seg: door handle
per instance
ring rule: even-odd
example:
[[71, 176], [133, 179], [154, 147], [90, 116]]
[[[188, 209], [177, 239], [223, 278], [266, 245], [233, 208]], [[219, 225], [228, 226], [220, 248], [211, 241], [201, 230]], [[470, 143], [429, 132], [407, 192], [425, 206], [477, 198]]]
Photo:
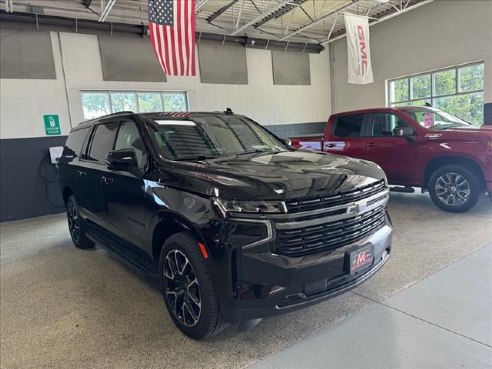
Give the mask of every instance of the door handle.
[[102, 176], [101, 178], [102, 182], [108, 185], [112, 183], [113, 183], [113, 178], [111, 177]]
[[370, 143], [367, 143], [365, 146], [370, 148], [379, 146], [375, 143], [373, 142]]
[[79, 177], [83, 177], [86, 176], [87, 173], [85, 171], [79, 170], [78, 172], [77, 170], [77, 174]]

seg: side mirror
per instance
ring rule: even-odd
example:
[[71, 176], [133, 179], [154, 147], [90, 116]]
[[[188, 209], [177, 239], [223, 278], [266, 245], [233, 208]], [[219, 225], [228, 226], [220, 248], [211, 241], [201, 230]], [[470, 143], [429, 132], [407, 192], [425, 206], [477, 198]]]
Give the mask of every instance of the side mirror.
[[397, 126], [394, 131], [394, 136], [404, 137], [410, 140], [414, 140], [415, 138], [415, 131], [413, 128], [409, 127], [402, 127], [398, 128]]
[[138, 167], [138, 163], [134, 149], [122, 149], [109, 152], [105, 160], [107, 164], [109, 169], [123, 171], [127, 171], [133, 168]]
[[285, 138], [281, 140], [287, 145], [290, 146], [292, 146], [292, 142], [290, 138]]

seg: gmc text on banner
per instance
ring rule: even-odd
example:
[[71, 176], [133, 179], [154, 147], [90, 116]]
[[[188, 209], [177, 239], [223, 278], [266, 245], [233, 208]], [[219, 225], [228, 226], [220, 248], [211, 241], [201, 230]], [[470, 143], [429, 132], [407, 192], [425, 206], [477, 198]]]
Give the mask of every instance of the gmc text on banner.
[[373, 83], [373, 76], [370, 49], [369, 26], [367, 17], [348, 14], [345, 14], [345, 23], [347, 39], [348, 63], [348, 83], [355, 84], [366, 84]]

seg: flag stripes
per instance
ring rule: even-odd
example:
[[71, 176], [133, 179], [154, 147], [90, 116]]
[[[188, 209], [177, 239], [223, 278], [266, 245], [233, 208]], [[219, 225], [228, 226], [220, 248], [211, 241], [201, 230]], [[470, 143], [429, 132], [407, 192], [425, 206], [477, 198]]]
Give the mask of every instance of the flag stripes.
[[[164, 71], [167, 75], [184, 76], [196, 76], [195, 48], [195, 33], [196, 27], [195, 4], [195, 0], [149, 0], [149, 29], [150, 39], [159, 62]], [[167, 13], [170, 5], [172, 5], [172, 15]]]

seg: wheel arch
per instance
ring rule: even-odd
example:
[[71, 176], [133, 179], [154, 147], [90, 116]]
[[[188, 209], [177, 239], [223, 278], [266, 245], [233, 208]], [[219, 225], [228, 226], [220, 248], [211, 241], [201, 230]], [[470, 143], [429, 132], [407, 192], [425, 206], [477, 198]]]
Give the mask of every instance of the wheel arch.
[[63, 201], [65, 205], [67, 204], [69, 197], [73, 195], [74, 193], [74, 192], [70, 187], [66, 186], [65, 186], [62, 192]]
[[184, 218], [176, 214], [170, 213], [160, 213], [155, 216], [151, 224], [151, 236], [152, 256], [155, 261], [159, 260], [162, 247], [165, 241], [171, 236], [177, 233], [184, 232], [188, 232], [199, 242], [203, 243], [207, 248], [204, 238], [197, 228]]
[[477, 174], [482, 182], [485, 182], [484, 176], [481, 168], [479, 164], [474, 160], [470, 158], [462, 156], [441, 156], [435, 158], [428, 162], [425, 169], [422, 187], [426, 189], [428, 188], [428, 183], [433, 173], [438, 169], [446, 165], [461, 165]]

